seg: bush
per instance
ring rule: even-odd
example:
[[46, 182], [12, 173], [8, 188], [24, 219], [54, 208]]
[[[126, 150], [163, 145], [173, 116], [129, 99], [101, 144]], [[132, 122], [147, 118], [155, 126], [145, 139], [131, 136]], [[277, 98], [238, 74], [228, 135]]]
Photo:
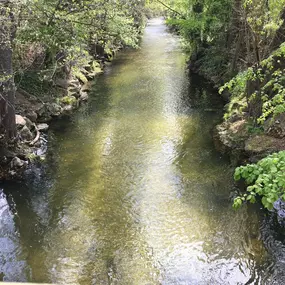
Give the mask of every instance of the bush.
[[261, 200], [264, 207], [270, 210], [274, 207], [273, 206], [274, 202], [281, 198], [285, 201], [285, 150], [277, 153], [272, 154], [261, 160], [255, 164], [250, 164], [236, 168], [234, 176], [235, 180], [239, 180], [243, 178], [248, 185], [247, 189], [247, 193], [244, 194], [235, 198], [233, 205], [234, 208], [239, 208], [245, 201], [249, 201], [251, 203], [255, 203], [258, 196], [262, 198]]

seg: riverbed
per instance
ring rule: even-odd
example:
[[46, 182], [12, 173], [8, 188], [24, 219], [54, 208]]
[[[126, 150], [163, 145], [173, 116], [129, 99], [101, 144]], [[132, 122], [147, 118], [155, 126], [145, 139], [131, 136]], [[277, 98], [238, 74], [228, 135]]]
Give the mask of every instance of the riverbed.
[[213, 147], [212, 130], [222, 117], [222, 103], [218, 95], [199, 77], [187, 74], [186, 63], [187, 57], [181, 48], [179, 37], [169, 33], [161, 18], [149, 21], [139, 50], [123, 50], [110, 66], [94, 82], [89, 103], [83, 107], [70, 119], [56, 122], [49, 135], [53, 144], [44, 167], [27, 174], [27, 182], [23, 184], [1, 184], [0, 203], [0, 280], [39, 282], [59, 284], [109, 284], [132, 285], [161, 284], [170, 285], [223, 284], [282, 284], [283, 257], [271, 254], [270, 248], [284, 249], [282, 243], [274, 238], [259, 207], [243, 207], [238, 211], [232, 210], [231, 197], [236, 190], [232, 177], [233, 170], [227, 158], [222, 156]]

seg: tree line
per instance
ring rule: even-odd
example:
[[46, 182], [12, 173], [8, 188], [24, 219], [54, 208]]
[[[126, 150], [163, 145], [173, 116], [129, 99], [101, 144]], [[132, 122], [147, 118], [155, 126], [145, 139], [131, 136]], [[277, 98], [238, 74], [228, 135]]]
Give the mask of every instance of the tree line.
[[63, 77], [71, 79], [76, 76], [85, 80], [82, 70], [98, 66], [105, 60], [110, 59], [115, 51], [125, 46], [137, 47], [145, 22], [146, 4], [144, 0], [98, 0], [94, 1], [84, 0], [0, 0], [0, 127], [0, 135], [2, 145], [16, 137], [15, 119], [15, 91], [22, 84], [27, 87], [34, 82], [24, 82], [32, 76], [37, 81], [46, 82], [52, 86], [57, 77]]

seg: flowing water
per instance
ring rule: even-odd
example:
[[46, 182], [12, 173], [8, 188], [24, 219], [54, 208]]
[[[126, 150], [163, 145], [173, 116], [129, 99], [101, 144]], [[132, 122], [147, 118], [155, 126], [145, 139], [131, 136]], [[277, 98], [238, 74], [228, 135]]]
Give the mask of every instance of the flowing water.
[[118, 284], [122, 285], [175, 284], [283, 284], [280, 275], [283, 269], [282, 257], [268, 253], [270, 248], [283, 248], [281, 241], [277, 240], [267, 227], [269, 222], [260, 217], [258, 209], [245, 207], [238, 211], [232, 211], [230, 196], [234, 188], [229, 162], [214, 150], [211, 131], [221, 117], [221, 105], [216, 94], [205, 87], [206, 83], [193, 76], [190, 81], [186, 71], [186, 57], [179, 46], [179, 38], [169, 33], [161, 20], [152, 20], [147, 28], [140, 49], [121, 52], [112, 65], [106, 69], [106, 73], [96, 79], [89, 104], [84, 107], [67, 122], [58, 122], [50, 133], [56, 145], [50, 148], [51, 162], [47, 163], [45, 171], [31, 172], [27, 184], [3, 184], [0, 199], [0, 279], [11, 281], [49, 282], [56, 284]]

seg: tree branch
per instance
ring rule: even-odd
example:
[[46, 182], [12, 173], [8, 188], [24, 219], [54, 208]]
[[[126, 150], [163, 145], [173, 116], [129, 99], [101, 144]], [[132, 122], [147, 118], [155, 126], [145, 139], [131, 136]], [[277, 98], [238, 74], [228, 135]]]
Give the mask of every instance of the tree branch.
[[159, 0], [155, 0], [158, 2], [168, 9], [176, 14], [181, 16], [183, 18], [181, 19], [186, 19], [186, 17], [184, 15], [177, 11], [172, 8], [166, 4]]

